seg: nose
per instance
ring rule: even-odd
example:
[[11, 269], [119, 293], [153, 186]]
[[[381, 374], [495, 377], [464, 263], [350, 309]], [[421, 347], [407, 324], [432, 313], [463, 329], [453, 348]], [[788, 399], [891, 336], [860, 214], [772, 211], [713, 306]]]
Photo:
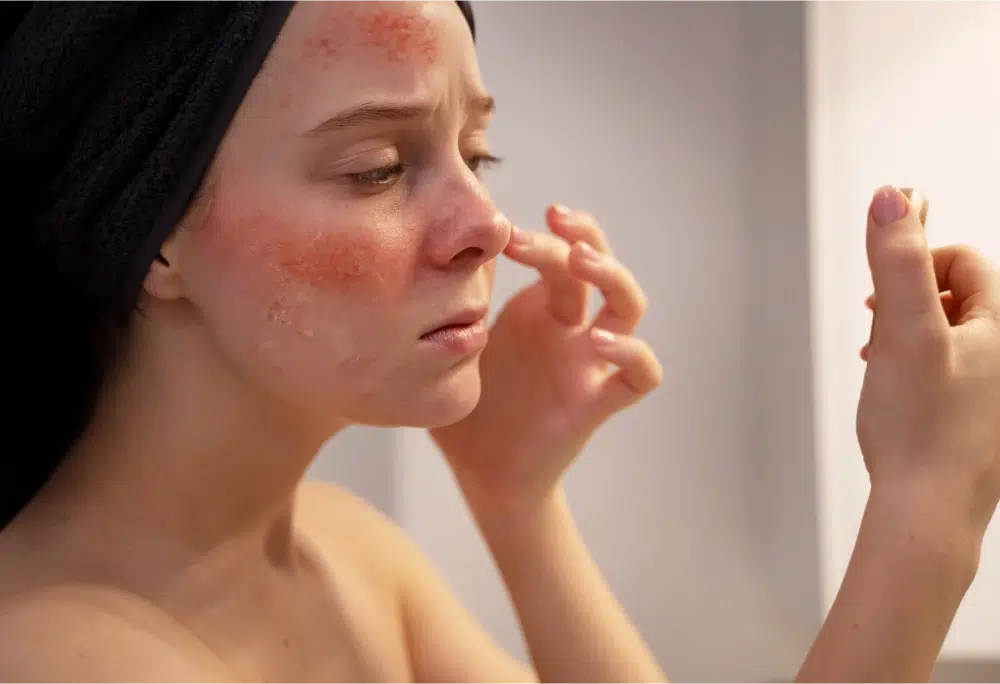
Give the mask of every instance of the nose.
[[465, 171], [449, 182], [442, 185], [441, 194], [434, 203], [433, 215], [426, 238], [427, 257], [435, 268], [450, 270], [474, 270], [497, 257], [508, 244], [511, 233], [511, 225], [504, 215], [497, 210], [481, 181], [465, 166]]

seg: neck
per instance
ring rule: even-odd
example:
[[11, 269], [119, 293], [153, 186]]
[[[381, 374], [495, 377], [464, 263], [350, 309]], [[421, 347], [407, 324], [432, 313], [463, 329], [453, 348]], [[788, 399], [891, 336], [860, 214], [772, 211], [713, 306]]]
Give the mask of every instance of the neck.
[[[147, 334], [141, 321], [136, 332], [142, 354], [132, 354], [109, 381], [89, 429], [34, 505], [43, 524], [57, 531], [55, 542], [76, 556], [100, 558], [104, 564], [145, 578], [184, 567], [220, 547], [263, 551], [274, 563], [291, 556], [294, 494], [312, 460], [331, 432], [301, 420], [292, 409], [254, 389], [233, 370], [198, 330], [181, 328], [170, 334]], [[130, 562], [144, 565], [122, 570]]]

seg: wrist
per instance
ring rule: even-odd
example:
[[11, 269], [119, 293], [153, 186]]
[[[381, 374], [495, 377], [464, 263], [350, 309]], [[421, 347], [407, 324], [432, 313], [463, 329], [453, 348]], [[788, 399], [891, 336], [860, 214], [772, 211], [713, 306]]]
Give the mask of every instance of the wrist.
[[914, 509], [933, 512], [944, 524], [967, 531], [981, 543], [997, 506], [997, 494], [993, 492], [988, 479], [981, 476], [982, 469], [978, 470], [960, 467], [942, 467], [933, 465], [928, 454], [910, 454], [908, 459], [897, 459], [911, 461], [903, 468], [897, 467], [877, 468], [871, 474], [871, 491], [881, 499], [896, 499], [898, 506], [907, 505]]
[[967, 507], [955, 504], [962, 498], [953, 496], [941, 481], [921, 483], [916, 482], [873, 485], [865, 511], [858, 543], [871, 549], [884, 557], [889, 556], [903, 568], [916, 564], [934, 570], [934, 574], [963, 594], [977, 574], [984, 533], [968, 513]]
[[539, 495], [522, 495], [498, 496], [494, 493], [476, 494], [474, 488], [462, 489], [468, 507], [481, 532], [491, 547], [499, 544], [504, 546], [529, 544], [538, 538], [544, 537], [550, 533], [553, 527], [561, 527], [565, 521], [572, 519], [564, 489], [560, 484]]
[[548, 482], [543, 484], [527, 478], [505, 478], [494, 476], [483, 477], [474, 472], [467, 472], [453, 465], [452, 470], [453, 476], [473, 517], [480, 523], [505, 523], [512, 524], [516, 521], [523, 522], [540, 516], [564, 499], [564, 493], [561, 482], [557, 481], [554, 485]]
[[590, 561], [562, 488], [558, 488], [545, 498], [513, 508], [481, 507], [472, 511], [480, 533], [494, 560], [504, 582], [515, 601], [531, 594], [543, 586], [558, 587], [566, 577], [580, 572]]
[[937, 498], [913, 488], [872, 487], [852, 556], [836, 598], [798, 676], [796, 681], [928, 681], [957, 610], [976, 572], [981, 538], [967, 525], [958, 523]]

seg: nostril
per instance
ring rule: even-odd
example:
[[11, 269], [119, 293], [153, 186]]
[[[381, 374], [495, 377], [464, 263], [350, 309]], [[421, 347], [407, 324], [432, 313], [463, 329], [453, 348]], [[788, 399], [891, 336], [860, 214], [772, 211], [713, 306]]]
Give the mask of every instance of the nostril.
[[464, 249], [453, 258], [453, 262], [464, 262], [481, 260], [485, 253], [483, 249], [478, 247], [469, 247]]

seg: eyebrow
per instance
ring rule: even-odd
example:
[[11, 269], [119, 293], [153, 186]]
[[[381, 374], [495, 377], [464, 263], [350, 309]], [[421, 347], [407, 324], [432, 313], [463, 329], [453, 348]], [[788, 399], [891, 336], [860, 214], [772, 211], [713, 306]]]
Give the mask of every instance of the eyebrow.
[[[430, 109], [423, 105], [389, 105], [373, 103], [365, 103], [341, 112], [320, 124], [305, 135], [309, 136], [325, 134], [340, 131], [360, 125], [410, 121], [427, 115]], [[495, 112], [496, 107], [494, 97], [483, 95], [474, 97], [468, 101], [470, 111], [480, 116], [489, 116]]]

